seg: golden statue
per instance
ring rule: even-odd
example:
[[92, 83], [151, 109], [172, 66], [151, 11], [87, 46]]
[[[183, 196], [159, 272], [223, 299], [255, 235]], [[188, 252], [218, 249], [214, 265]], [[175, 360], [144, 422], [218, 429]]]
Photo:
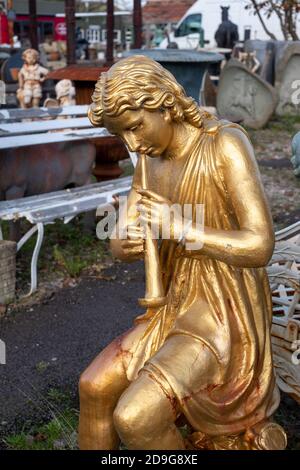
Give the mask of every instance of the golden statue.
[[17, 97], [22, 108], [39, 107], [41, 96], [42, 98], [42, 89], [41, 85], [45, 80], [49, 70], [42, 66], [38, 63], [39, 59], [39, 53], [34, 49], [27, 49], [22, 53], [22, 58], [25, 62], [18, 74], [19, 88], [17, 91]]
[[[140, 302], [148, 307], [146, 313], [136, 319], [134, 327], [111, 343], [92, 363], [82, 375], [80, 381], [80, 416], [79, 437], [81, 449], [118, 449], [120, 439], [128, 449], [283, 449], [286, 445], [285, 432], [271, 419], [280, 399], [274, 376], [270, 337], [272, 309], [268, 279], [264, 268], [273, 253], [274, 238], [271, 217], [261, 183], [252, 146], [244, 130], [236, 124], [219, 120], [199, 108], [194, 100], [188, 97], [172, 75], [156, 62], [143, 56], [134, 56], [118, 62], [98, 80], [89, 113], [90, 121], [96, 126], [104, 126], [112, 133], [121, 137], [130, 150], [141, 155], [135, 171], [126, 214], [119, 218], [129, 235], [110, 240], [113, 255], [125, 261], [131, 261], [145, 257], [146, 280], [150, 290]], [[192, 219], [183, 232], [179, 212], [174, 211], [170, 224], [170, 237], [161, 241], [159, 252], [160, 270], [155, 250], [156, 240], [149, 240], [149, 223], [151, 218], [151, 228], [162, 229], [165, 208], [176, 204], [204, 204], [204, 230], [200, 230]], [[184, 440], [176, 424], [184, 417], [191, 430], [189, 438]], [[202, 247], [192, 250], [193, 245], [200, 242]]]

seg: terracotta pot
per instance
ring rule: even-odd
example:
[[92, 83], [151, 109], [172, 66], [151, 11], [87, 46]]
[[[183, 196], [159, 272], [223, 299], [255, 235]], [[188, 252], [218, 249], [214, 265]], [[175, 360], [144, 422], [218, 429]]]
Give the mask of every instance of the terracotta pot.
[[18, 76], [20, 69], [18, 68], [11, 68], [10, 71], [12, 78], [14, 81], [18, 81]]

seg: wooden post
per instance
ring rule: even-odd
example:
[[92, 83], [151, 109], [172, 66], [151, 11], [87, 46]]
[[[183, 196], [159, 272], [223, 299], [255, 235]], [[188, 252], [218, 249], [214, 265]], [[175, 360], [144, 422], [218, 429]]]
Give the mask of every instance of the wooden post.
[[107, 0], [107, 17], [106, 28], [107, 32], [106, 45], [106, 65], [110, 66], [113, 64], [114, 60], [114, 1], [112, 0]]
[[29, 33], [31, 45], [32, 48], [38, 50], [38, 30], [37, 15], [37, 11], [36, 0], [29, 0]]
[[76, 64], [76, 29], [75, 6], [75, 0], [65, 0], [65, 13], [67, 32], [67, 65]]
[[142, 46], [142, 15], [141, 0], [134, 0], [133, 22], [134, 26], [134, 48], [139, 50]]
[[15, 295], [16, 273], [16, 254], [17, 246], [15, 242], [7, 241], [0, 241], [0, 305], [4, 305], [10, 302], [14, 299]]
[[[13, 39], [14, 33], [14, 22], [10, 20], [8, 20], [8, 31], [10, 44], [12, 47], [14, 43]], [[10, 10], [13, 11], [13, 0], [7, 0], [7, 10], [10, 11]]]

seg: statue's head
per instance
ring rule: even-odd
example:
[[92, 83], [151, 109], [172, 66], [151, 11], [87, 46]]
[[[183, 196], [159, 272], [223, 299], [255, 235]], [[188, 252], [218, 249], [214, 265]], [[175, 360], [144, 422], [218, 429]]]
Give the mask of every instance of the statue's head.
[[94, 126], [105, 127], [113, 134], [118, 135], [126, 144], [131, 151], [142, 153], [155, 157], [163, 154], [168, 150], [173, 138], [175, 125], [187, 123], [197, 128], [201, 128], [203, 117], [208, 114], [203, 112], [192, 98], [186, 96], [184, 89], [177, 82], [172, 74], [155, 61], [142, 55], [138, 55], [121, 60], [111, 67], [108, 72], [102, 74], [97, 84], [92, 98], [93, 102], [89, 110], [89, 118]]
[[27, 64], [32, 65], [38, 62], [39, 60], [39, 53], [37, 50], [30, 48], [24, 51], [22, 55], [22, 58]]
[[201, 127], [204, 113], [199, 108], [195, 100], [187, 96], [182, 86], [178, 84], [174, 76], [157, 62], [145, 56], [137, 55], [121, 60], [111, 67], [108, 72], [102, 74], [96, 85], [95, 91], [92, 97], [93, 102], [89, 111], [89, 117], [93, 125], [100, 127], [104, 125], [103, 119], [104, 115], [114, 117], [119, 116], [127, 110], [137, 110], [142, 108], [151, 111], [162, 109], [168, 110], [174, 122], [187, 121], [195, 127]]

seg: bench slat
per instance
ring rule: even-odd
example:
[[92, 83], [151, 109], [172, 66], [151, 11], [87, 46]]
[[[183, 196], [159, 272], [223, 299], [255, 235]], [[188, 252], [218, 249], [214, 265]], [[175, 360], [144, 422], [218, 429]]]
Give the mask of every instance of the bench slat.
[[40, 195], [21, 198], [16, 200], [0, 202], [0, 219], [7, 220], [15, 220], [22, 217], [28, 218], [30, 214], [39, 213], [39, 217], [43, 218], [43, 214], [46, 214], [48, 210], [55, 211], [55, 216], [60, 208], [66, 208], [69, 206], [80, 205], [82, 200], [87, 201], [87, 204], [96, 204], [91, 202], [101, 196], [123, 193], [130, 189], [133, 177], [129, 176], [115, 180], [87, 185], [77, 188], [73, 188], [69, 190], [64, 190]]
[[105, 128], [96, 128], [92, 127], [89, 129], [82, 129], [71, 131], [47, 133], [42, 133], [34, 135], [30, 135], [9, 137], [4, 137], [0, 138], [0, 149], [17, 148], [22, 147], [26, 147], [32, 145], [38, 145], [50, 143], [55, 143], [73, 141], [103, 137], [112, 136]]
[[53, 108], [48, 108], [44, 107], [40, 108], [20, 109], [19, 108], [5, 109], [0, 109], [0, 121], [14, 121], [24, 119], [39, 119], [50, 118], [55, 119], [60, 116], [87, 116], [89, 105], [75, 105], [73, 106], [69, 106]]
[[62, 130], [86, 128], [94, 129], [90, 121], [87, 117], [83, 117], [79, 118], [71, 118], [55, 120], [45, 121], [13, 123], [5, 124], [0, 124], [0, 139], [13, 136], [31, 134], [31, 135], [43, 132], [58, 130]]

